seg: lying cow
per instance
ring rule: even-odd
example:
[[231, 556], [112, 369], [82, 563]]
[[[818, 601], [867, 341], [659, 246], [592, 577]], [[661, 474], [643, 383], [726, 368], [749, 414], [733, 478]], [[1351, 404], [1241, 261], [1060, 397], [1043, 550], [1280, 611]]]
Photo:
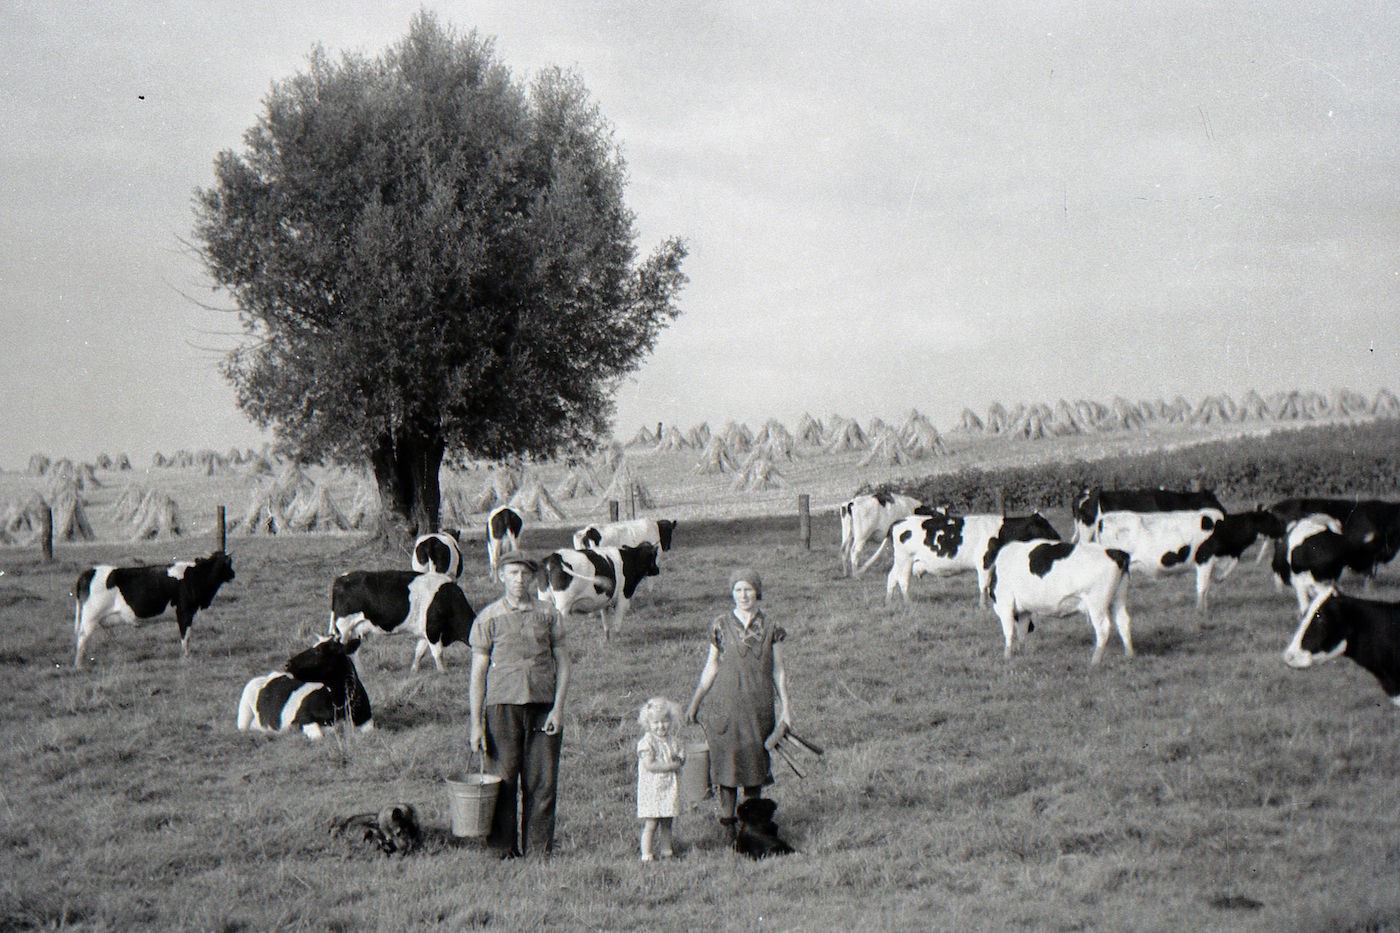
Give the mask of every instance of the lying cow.
[[[1059, 541], [1061, 536], [1038, 511], [1028, 516], [1011, 517], [991, 514], [953, 515], [939, 510], [928, 515], [917, 514], [901, 519], [890, 526], [887, 536], [893, 550], [893, 564], [888, 574], [885, 600], [888, 604], [897, 586], [907, 604], [911, 576], [920, 577], [927, 573], [942, 575], [975, 570], [977, 576], [979, 607], [986, 606], [986, 593], [992, 558], [1000, 545], [1014, 540], [1047, 539]], [[861, 574], [873, 562], [883, 548], [883, 544], [860, 570]]]
[[98, 625], [106, 625], [108, 620], [119, 620], [134, 625], [138, 619], [149, 619], [160, 615], [169, 607], [175, 607], [182, 656], [188, 656], [188, 637], [194, 615], [200, 609], [207, 609], [223, 583], [231, 582], [235, 577], [229, 554], [219, 551], [191, 562], [177, 562], [167, 566], [116, 567], [111, 565], [96, 565], [81, 573], [75, 584], [75, 668], [85, 667], [85, 647]]
[[441, 656], [445, 647], [456, 642], [466, 643], [475, 613], [453, 578], [445, 574], [393, 570], [377, 571], [360, 570], [343, 574], [334, 580], [331, 593], [330, 633], [345, 642], [373, 634], [414, 634], [418, 639], [409, 673], [417, 671], [425, 653], [430, 652], [438, 672], [446, 670]]
[[373, 729], [371, 705], [351, 657], [359, 644], [358, 638], [345, 643], [327, 637], [287, 660], [284, 672], [273, 672], [251, 679], [245, 686], [240, 699], [237, 721], [237, 729], [280, 733], [297, 727], [310, 739], [318, 739], [338, 722], [348, 719], [361, 732]]
[[[883, 552], [888, 530], [895, 522], [914, 513], [921, 505], [920, 501], [905, 495], [881, 492], [874, 494], [859, 495], [839, 506], [841, 526], [841, 563], [843, 575], [856, 575], [860, 554], [867, 542], [878, 538], [882, 541], [875, 556]], [[874, 556], [860, 568], [860, 573], [874, 561]]]
[[485, 530], [490, 580], [500, 580], [499, 561], [502, 553], [517, 549], [524, 522], [522, 514], [507, 506], [501, 506], [492, 511], [488, 516]]
[[414, 572], [421, 573], [430, 571], [456, 578], [460, 576], [462, 568], [460, 545], [457, 537], [448, 532], [435, 532], [417, 538], [413, 547], [411, 565]]
[[1132, 489], [1116, 490], [1091, 487], [1085, 490], [1072, 509], [1075, 525], [1072, 540], [1096, 541], [1100, 518], [1111, 512], [1128, 512], [1137, 514], [1212, 509], [1223, 515], [1226, 511], [1214, 493], [1208, 490], [1194, 491], [1178, 491], [1162, 489]]
[[[543, 561], [544, 587], [537, 592], [541, 600], [552, 602], [565, 619], [573, 612], [598, 612], [606, 641], [610, 636], [610, 628], [621, 624], [637, 588], [646, 577], [659, 575], [656, 545], [645, 543], [635, 547], [606, 547], [595, 549], [561, 549], [550, 553]], [[612, 610], [611, 625], [608, 616], [608, 610]]]
[[1278, 583], [1294, 587], [1300, 616], [1304, 613], [1312, 599], [1321, 591], [1337, 583], [1343, 572], [1348, 569], [1363, 575], [1369, 571], [1374, 552], [1363, 544], [1357, 544], [1344, 534], [1341, 521], [1328, 515], [1319, 513], [1302, 517], [1289, 524], [1282, 546], [1275, 546], [1272, 568]]
[[1348, 657], [1375, 676], [1393, 704], [1400, 708], [1400, 604], [1349, 597], [1329, 586], [1317, 593], [1310, 602], [1292, 641], [1283, 653], [1284, 660], [1290, 667], [1302, 669], [1342, 656]]
[[588, 525], [573, 534], [573, 545], [576, 550], [604, 547], [634, 547], [647, 543], [655, 545], [663, 552], [670, 550], [676, 522], [672, 520], [637, 519], [601, 525]]
[[1225, 579], [1234, 569], [1243, 553], [1260, 536], [1270, 538], [1283, 530], [1282, 524], [1271, 513], [1261, 510], [1225, 515], [1212, 507], [1199, 510], [1139, 513], [1117, 511], [1104, 514], [1098, 522], [1097, 542], [1105, 547], [1121, 549], [1130, 555], [1132, 569], [1154, 578], [1194, 570], [1196, 581], [1196, 613], [1203, 615], [1209, 613], [1209, 593], [1213, 582]]
[[[1125, 603], [1130, 556], [1123, 551], [1087, 542], [1072, 543], [1045, 540], [1013, 541], [1000, 546], [993, 557], [989, 594], [1004, 633], [1006, 659], [1011, 657], [1019, 618], [1038, 612], [1061, 616], [1084, 611], [1095, 631], [1095, 645], [1090, 665], [1099, 664], [1110, 633], [1110, 621], [1117, 629], [1126, 656], [1133, 656], [1129, 616]], [[1027, 633], [1033, 631], [1033, 620], [1027, 619]]]

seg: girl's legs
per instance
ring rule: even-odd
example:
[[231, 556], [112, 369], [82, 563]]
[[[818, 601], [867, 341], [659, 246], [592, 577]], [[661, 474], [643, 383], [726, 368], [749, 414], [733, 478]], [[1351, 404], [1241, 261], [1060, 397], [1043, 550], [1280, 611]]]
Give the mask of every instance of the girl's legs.
[[659, 849], [658, 853], [660, 858], [668, 858], [673, 855], [672, 840], [672, 832], [673, 818], [667, 817], [659, 818]]
[[655, 818], [646, 818], [643, 822], [643, 826], [640, 839], [640, 856], [642, 861], [653, 861], [653, 840], [658, 826], [659, 820]]

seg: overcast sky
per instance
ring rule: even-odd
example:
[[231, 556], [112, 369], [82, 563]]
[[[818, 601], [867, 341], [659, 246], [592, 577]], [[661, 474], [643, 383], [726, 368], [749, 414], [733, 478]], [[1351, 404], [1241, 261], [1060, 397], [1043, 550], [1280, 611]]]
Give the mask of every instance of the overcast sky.
[[1400, 389], [1400, 5], [1388, 0], [1325, 3], [917, 2], [907, 4], [576, 2], [141, 2], [62, 3], [1, 0], [0, 62], [5, 100], [0, 148], [0, 468], [21, 469], [32, 451], [84, 459], [125, 450], [141, 465], [155, 452], [256, 443], [217, 368], [238, 335], [235, 320], [198, 303], [228, 306], [188, 250], [194, 189], [212, 183], [212, 160], [256, 121], [270, 84], [304, 69], [312, 45], [377, 54], [402, 36], [421, 5], [452, 26], [494, 37], [499, 58], [523, 80], [550, 63], [575, 68], [615, 128], [627, 160], [642, 254], [673, 233], [690, 242], [682, 315], [618, 398], [618, 436], [645, 424], [796, 419], [802, 412], [896, 419], [915, 406], [949, 428], [963, 407], [1073, 399], [1149, 398], [1288, 389]]

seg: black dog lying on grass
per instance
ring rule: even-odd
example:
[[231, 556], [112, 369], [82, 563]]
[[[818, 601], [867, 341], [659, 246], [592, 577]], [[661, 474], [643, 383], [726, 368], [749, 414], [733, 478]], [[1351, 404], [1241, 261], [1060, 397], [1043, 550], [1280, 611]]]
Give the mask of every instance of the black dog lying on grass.
[[771, 856], [789, 854], [795, 851], [788, 843], [779, 837], [778, 828], [772, 819], [776, 809], [776, 802], [766, 798], [755, 798], [741, 801], [737, 808], [738, 829], [736, 834], [734, 846], [738, 852], [753, 859], [759, 859]]
[[385, 808], [377, 813], [360, 813], [339, 820], [331, 827], [330, 834], [342, 836], [357, 849], [375, 851], [387, 855], [407, 855], [418, 843], [422, 834], [413, 807], [406, 803], [399, 803]]

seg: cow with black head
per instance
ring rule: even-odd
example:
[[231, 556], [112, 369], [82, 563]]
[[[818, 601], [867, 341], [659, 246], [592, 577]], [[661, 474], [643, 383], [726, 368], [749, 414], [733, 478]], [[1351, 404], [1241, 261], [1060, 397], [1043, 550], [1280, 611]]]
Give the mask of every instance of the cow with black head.
[[155, 618], [173, 606], [179, 631], [182, 658], [188, 656], [188, 636], [196, 611], [209, 608], [221, 585], [236, 579], [228, 553], [217, 551], [206, 557], [159, 566], [118, 567], [104, 564], [91, 567], [78, 576], [75, 586], [75, 667], [84, 668], [86, 646], [99, 625], [106, 626], [109, 621], [121, 621], [134, 626], [138, 620]]
[[357, 638], [343, 643], [334, 637], [326, 637], [288, 659], [282, 671], [274, 671], [247, 681], [240, 699], [237, 721], [237, 729], [279, 733], [298, 728], [310, 739], [319, 739], [325, 731], [344, 719], [361, 731], [373, 730], [372, 710], [369, 699], [351, 657], [360, 644]]

